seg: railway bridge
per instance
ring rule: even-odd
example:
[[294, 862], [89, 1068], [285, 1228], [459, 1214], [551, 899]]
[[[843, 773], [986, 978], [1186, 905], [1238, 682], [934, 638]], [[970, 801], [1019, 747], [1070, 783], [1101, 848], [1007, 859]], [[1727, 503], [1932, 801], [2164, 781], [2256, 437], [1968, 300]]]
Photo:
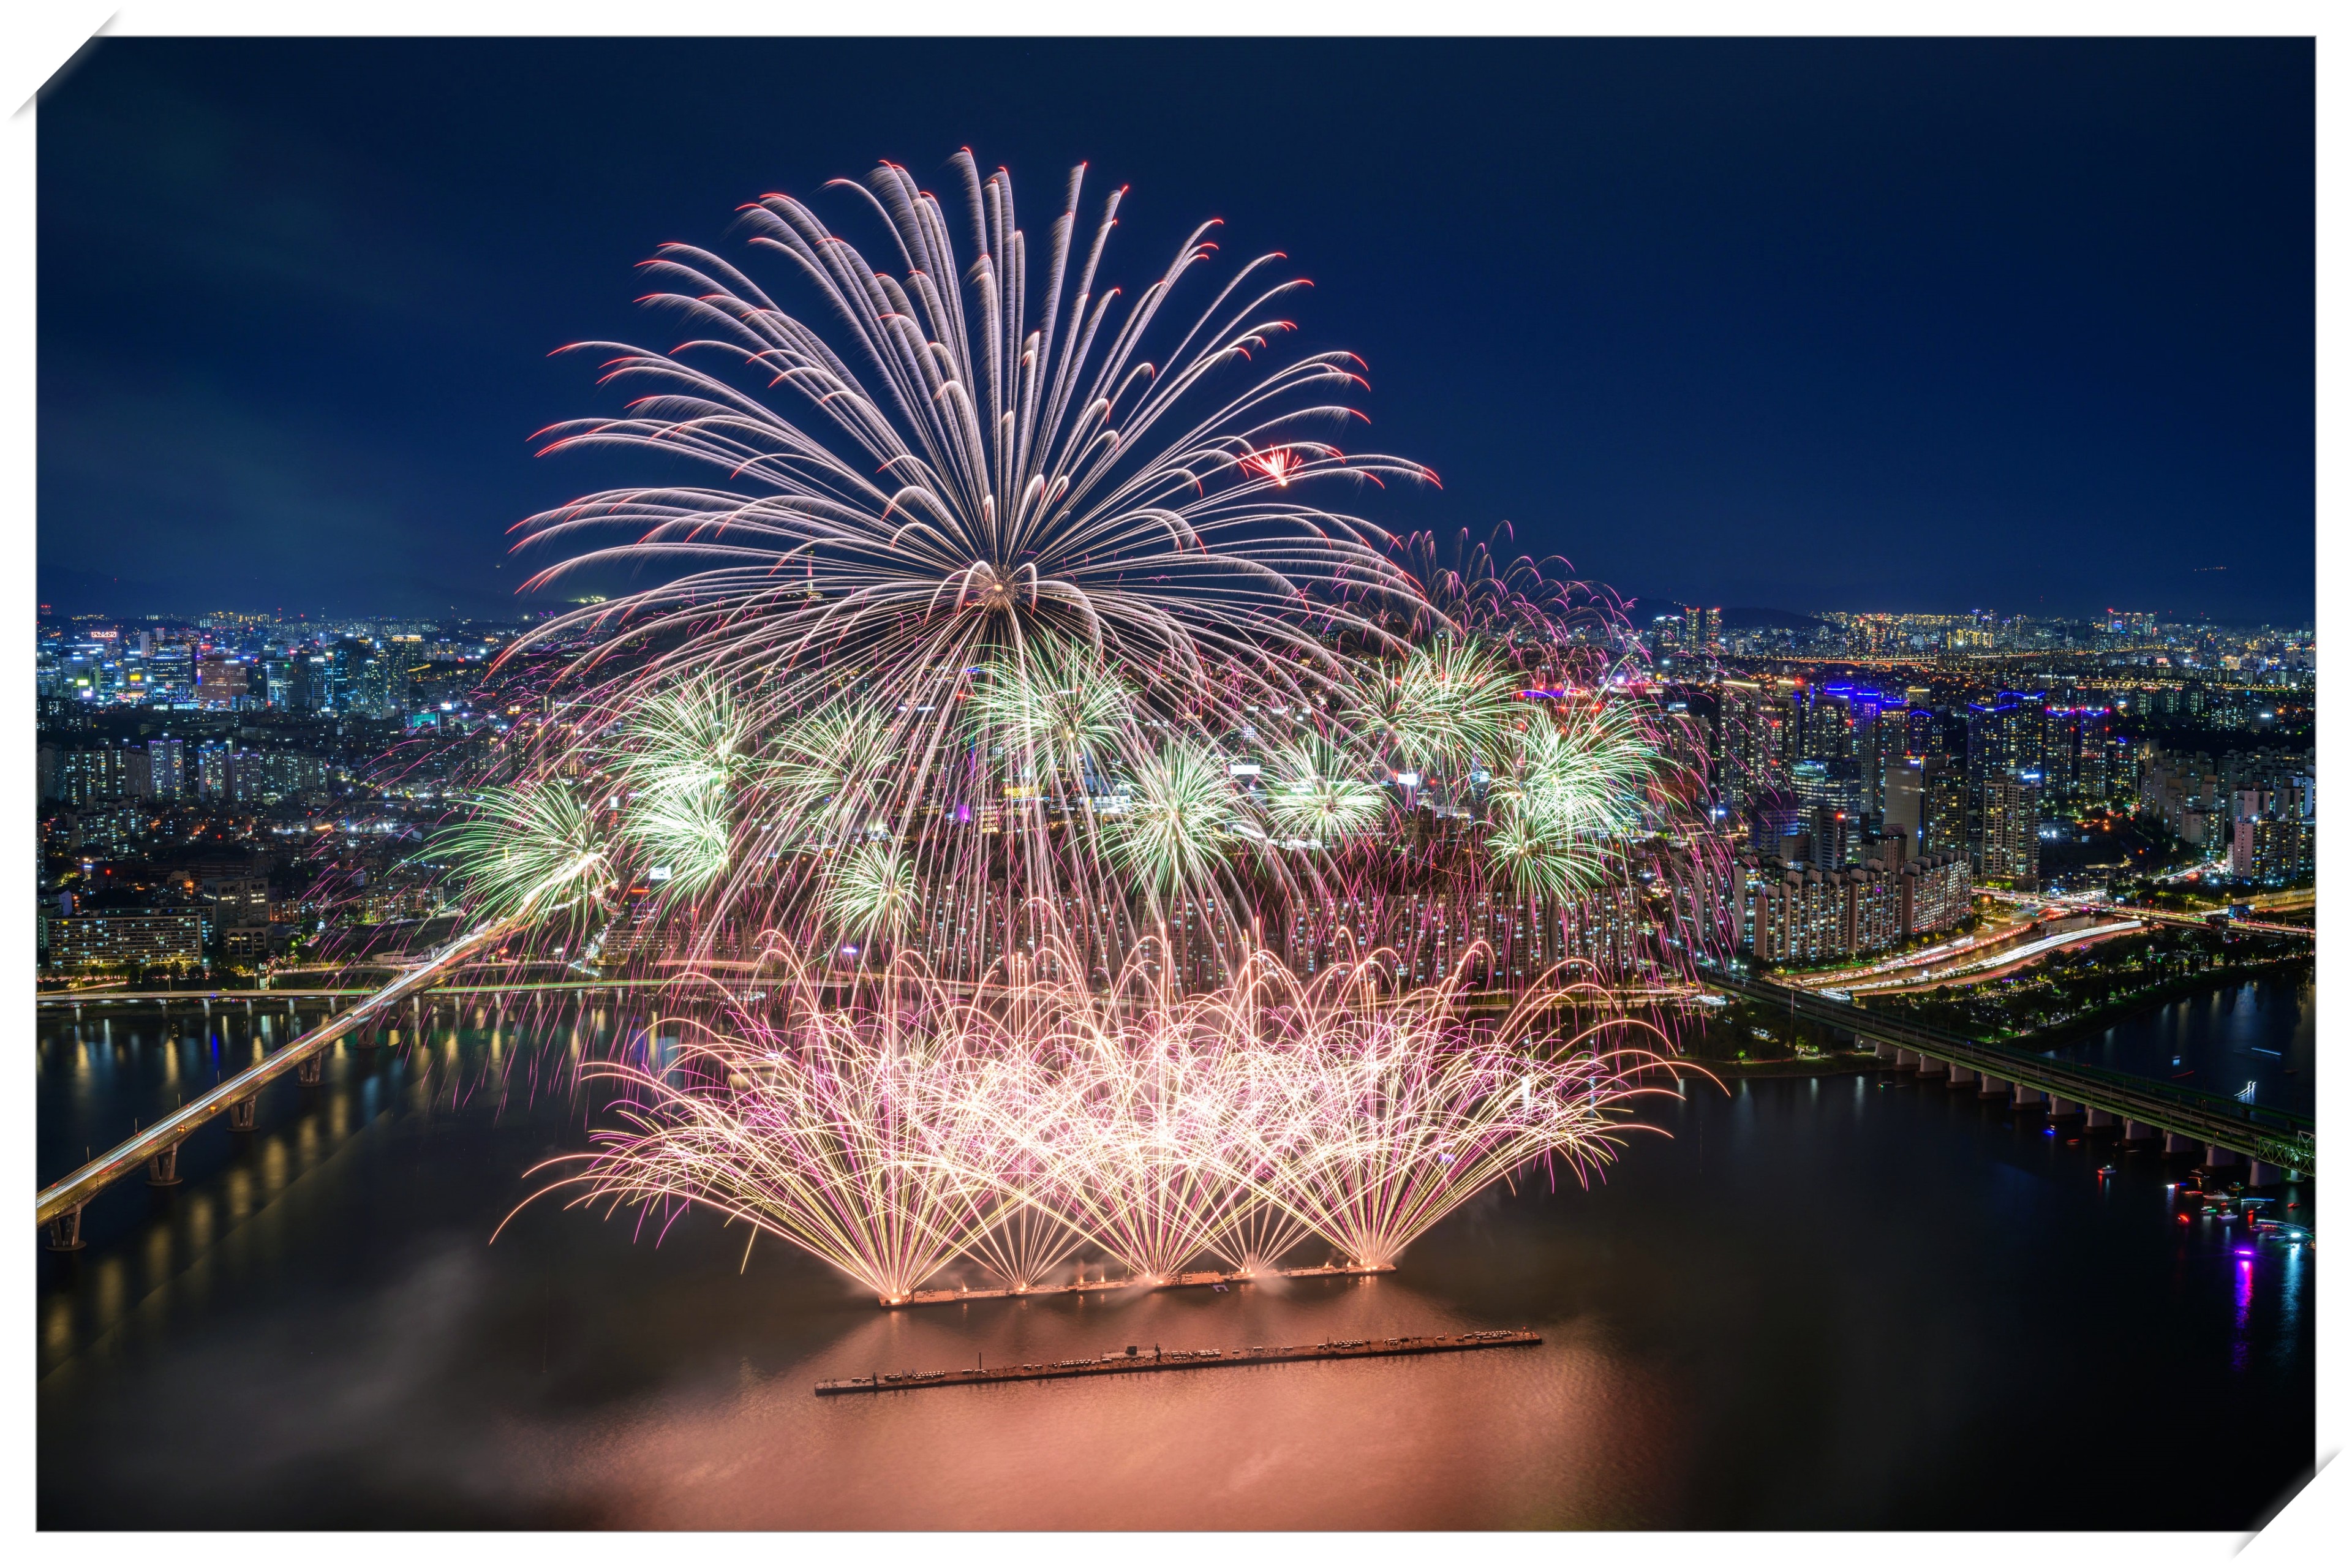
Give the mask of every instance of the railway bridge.
[[1927, 1077], [1943, 1077], [1953, 1089], [1973, 1086], [1980, 1098], [2005, 1098], [2018, 1109], [2038, 1109], [2053, 1121], [2082, 1118], [2091, 1128], [2116, 1128], [2126, 1141], [2161, 1141], [2167, 1152], [2202, 1152], [2208, 1165], [2222, 1167], [2250, 1163], [2249, 1185], [2266, 1185], [2292, 1176], [2315, 1176], [2315, 1120], [2303, 1115], [1990, 1042], [1902, 1020], [1863, 1006], [1710, 966], [1701, 970], [1701, 983], [1872, 1045], [1878, 1057]]

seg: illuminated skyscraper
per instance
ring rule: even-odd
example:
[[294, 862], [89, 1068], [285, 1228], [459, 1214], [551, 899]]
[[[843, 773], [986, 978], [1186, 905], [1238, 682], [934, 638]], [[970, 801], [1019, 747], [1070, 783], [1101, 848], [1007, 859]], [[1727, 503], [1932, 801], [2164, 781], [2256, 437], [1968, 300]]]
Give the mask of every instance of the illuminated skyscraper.
[[1717, 797], [1734, 818], [1744, 816], [1763, 777], [1764, 763], [1763, 686], [1753, 680], [1726, 679], [1717, 688], [1717, 723], [1712, 743]]
[[1978, 807], [1979, 837], [1971, 858], [1978, 877], [2024, 890], [2038, 890], [2039, 816], [2043, 780], [2038, 769], [2010, 769], [1987, 777], [1982, 785]]
[[153, 797], [159, 799], [176, 799], [187, 794], [186, 742], [181, 739], [166, 737], [152, 740], [147, 743], [151, 788]]
[[1802, 808], [1804, 827], [1811, 838], [1811, 861], [1818, 868], [1836, 870], [1856, 858], [1862, 830], [1862, 790], [1858, 769], [1850, 758], [1817, 759], [1801, 760], [1792, 768], [1792, 789]]
[[202, 707], [222, 709], [233, 707], [248, 694], [247, 673], [244, 664], [230, 659], [207, 658], [197, 665], [196, 700]]
[[[2006, 868], [2019, 863], [2013, 851], [1995, 848], [1995, 837], [2014, 831], [2014, 825], [2004, 822], [1997, 830], [1990, 816], [1993, 799], [2012, 800], [2016, 776], [2032, 773], [2037, 806], [2042, 791], [2046, 742], [2044, 705], [2041, 695], [2004, 691], [1994, 702], [1970, 705], [1967, 716], [1966, 766], [1968, 792], [1967, 849], [1978, 875], [2011, 880], [2013, 872], [1987, 868], [1996, 864]], [[2026, 824], [2027, 838], [2039, 848], [2033, 822]]]
[[1803, 756], [1825, 760], [1843, 760], [1853, 755], [1854, 725], [1851, 688], [1816, 688], [1811, 690], [1804, 715]]
[[1884, 773], [1884, 807], [1881, 831], [1887, 836], [1901, 835], [1907, 844], [1906, 860], [1921, 854], [1926, 822], [1925, 759], [1915, 756], [1895, 758]]
[[1924, 853], [1963, 853], [1967, 847], [1969, 795], [1965, 770], [1960, 761], [1943, 752], [1933, 752], [1921, 758], [1922, 820], [1920, 850]]
[[2102, 705], [2050, 709], [2046, 717], [2045, 775], [2053, 799], [2092, 802], [2105, 800], [2115, 784], [2112, 774], [2113, 751], [2110, 711]]

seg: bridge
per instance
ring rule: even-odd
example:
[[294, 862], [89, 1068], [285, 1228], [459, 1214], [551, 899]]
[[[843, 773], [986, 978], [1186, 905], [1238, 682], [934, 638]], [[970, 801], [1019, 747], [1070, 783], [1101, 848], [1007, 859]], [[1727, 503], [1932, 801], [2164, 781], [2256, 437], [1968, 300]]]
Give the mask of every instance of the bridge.
[[[215, 1117], [227, 1114], [233, 1131], [253, 1131], [260, 1089], [291, 1071], [304, 1085], [317, 1085], [327, 1047], [362, 1026], [388, 1022], [399, 1004], [437, 985], [479, 951], [520, 927], [521, 915], [490, 922], [447, 945], [352, 1007], [318, 1026], [37, 1194], [36, 1225], [49, 1226], [51, 1248], [68, 1251], [80, 1247], [80, 1216], [87, 1203], [100, 1192], [143, 1164], [152, 1186], [176, 1185], [178, 1148], [192, 1132]], [[87, 994], [58, 1000], [88, 1002], [100, 999]], [[194, 999], [199, 993], [164, 993]], [[289, 994], [262, 993], [283, 1000]]]
[[[116, 1003], [232, 1004], [276, 1003], [302, 1000], [337, 1000], [375, 994], [381, 985], [298, 989], [228, 988], [142, 991], [89, 989], [40, 993], [36, 999], [37, 1008], [99, 1006]], [[445, 979], [403, 994], [427, 994], [442, 996], [482, 994], [501, 995], [557, 992], [583, 993], [681, 986], [677, 978], [607, 977], [561, 981], [461, 984]]]
[[1927, 1077], [1943, 1076], [1953, 1089], [1974, 1085], [1980, 1098], [2007, 1097], [2014, 1108], [2040, 1108], [2052, 1121], [2082, 1117], [2090, 1128], [2118, 1127], [2126, 1141], [2161, 1141], [2167, 1152], [2204, 1151], [2207, 1165], [2226, 1166], [2251, 1161], [2250, 1184], [2267, 1185], [2292, 1175], [2315, 1175], [2315, 1121], [2313, 1118], [2108, 1069], [2074, 1063], [1905, 1021], [1819, 994], [1710, 967], [1701, 970], [1702, 983], [1871, 1044], [1880, 1057]]

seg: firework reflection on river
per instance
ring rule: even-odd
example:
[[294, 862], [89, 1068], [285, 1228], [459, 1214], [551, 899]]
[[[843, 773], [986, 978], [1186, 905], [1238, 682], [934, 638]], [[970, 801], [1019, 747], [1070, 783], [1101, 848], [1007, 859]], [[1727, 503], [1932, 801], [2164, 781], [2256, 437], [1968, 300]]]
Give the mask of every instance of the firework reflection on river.
[[[1495, 1190], [1437, 1226], [1379, 1280], [880, 1312], [856, 1286], [782, 1247], [759, 1249], [741, 1272], [740, 1234], [694, 1215], [656, 1247], [619, 1226], [535, 1208], [493, 1247], [484, 1241], [543, 1152], [578, 1145], [583, 1114], [563, 1086], [568, 1030], [504, 1031], [499, 1076], [427, 1097], [409, 1049], [340, 1054], [308, 1110], [290, 1086], [246, 1150], [194, 1151], [184, 1188], [159, 1199], [128, 1184], [95, 1209], [89, 1252], [40, 1260], [38, 1488], [44, 1526], [1108, 1526], [2242, 1527], [2277, 1497], [2310, 1454], [2312, 1261], [2238, 1260], [2168, 1218], [2160, 1159], [2043, 1136], [1996, 1106], [1864, 1076], [1749, 1082], [1661, 1102], [1646, 1115], [1672, 1136], [1643, 1140], [1593, 1188]], [[1547, 1343], [1501, 1359], [1284, 1366], [819, 1401], [814, 1381], [880, 1369], [1093, 1353], [1135, 1342], [1200, 1347], [1527, 1325]], [[163, 1082], [157, 1015], [121, 1010], [102, 1049], [45, 1020], [39, 1086], [44, 1161], [79, 1154], [74, 1123]], [[2166, 1368], [2168, 1423], [2044, 1421], [2019, 1400], [2019, 1369], [2065, 1366], [2067, 1400], [2087, 1413], [2144, 1400], [2149, 1366]], [[2172, 1462], [2180, 1429], [2231, 1430], [2185, 1489]], [[207, 1052], [194, 1016], [179, 1020], [184, 1087]], [[488, 1070], [487, 1027], [441, 1057]], [[2072, 1486], [2021, 1489], [2003, 1478], [2063, 1468]]]

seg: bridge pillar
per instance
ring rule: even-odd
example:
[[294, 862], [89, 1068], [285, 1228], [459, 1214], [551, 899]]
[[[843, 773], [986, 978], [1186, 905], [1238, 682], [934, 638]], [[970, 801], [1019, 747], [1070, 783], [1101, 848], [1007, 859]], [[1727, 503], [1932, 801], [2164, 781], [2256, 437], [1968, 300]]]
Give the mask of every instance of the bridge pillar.
[[1979, 1099], [2000, 1099], [2007, 1097], [2011, 1088], [2009, 1081], [1988, 1074], [1983, 1076], [1979, 1091]]
[[69, 1251], [81, 1249], [85, 1245], [81, 1233], [82, 1205], [76, 1205], [58, 1214], [48, 1223], [47, 1249], [56, 1251]]
[[1898, 1048], [1895, 1055], [1895, 1064], [1898, 1068], [1905, 1068], [1916, 1069], [1921, 1066], [1923, 1058], [1916, 1052], [1905, 1048]]
[[2283, 1167], [2258, 1160], [2251, 1162], [2246, 1184], [2250, 1187], [2266, 1187], [2284, 1184], [2289, 1173]]
[[2078, 1102], [2053, 1095], [2050, 1097], [2046, 1115], [2052, 1121], [2072, 1120], [2084, 1115], [2084, 1107]]
[[2029, 1087], [2021, 1083], [2012, 1084], [2011, 1107], [2017, 1109], [2038, 1108], [2042, 1100], [2042, 1091]]
[[176, 1160], [179, 1145], [175, 1143], [166, 1147], [149, 1158], [147, 1182], [152, 1187], [164, 1187], [180, 1184], [182, 1179], [176, 1173]]
[[2223, 1168], [2239, 1165], [2245, 1162], [2245, 1156], [2216, 1144], [2207, 1144], [2204, 1165], [2212, 1168]]
[[231, 1103], [227, 1110], [230, 1131], [242, 1132], [254, 1131], [257, 1125], [257, 1094]]
[[1951, 1064], [1949, 1070], [1949, 1085], [1955, 1089], [1976, 1083], [1979, 1075], [1973, 1069], [1958, 1064]]
[[2168, 1154], [2196, 1152], [2198, 1146], [2193, 1139], [2168, 1131], [2163, 1134], [2163, 1152]]
[[322, 1081], [324, 1051], [314, 1050], [297, 1064], [297, 1083], [306, 1087], [318, 1087]]
[[2143, 1122], [2127, 1118], [2123, 1121], [2123, 1140], [2127, 1142], [2156, 1142], [2159, 1135], [2156, 1129]]
[[1922, 1078], [1942, 1077], [1948, 1073], [1949, 1068], [1948, 1064], [1923, 1056], [1919, 1058], [1918, 1072]]
[[2086, 1108], [2086, 1127], [2102, 1129], [2114, 1127], [2117, 1121], [2116, 1117], [2111, 1112], [2095, 1108]]

